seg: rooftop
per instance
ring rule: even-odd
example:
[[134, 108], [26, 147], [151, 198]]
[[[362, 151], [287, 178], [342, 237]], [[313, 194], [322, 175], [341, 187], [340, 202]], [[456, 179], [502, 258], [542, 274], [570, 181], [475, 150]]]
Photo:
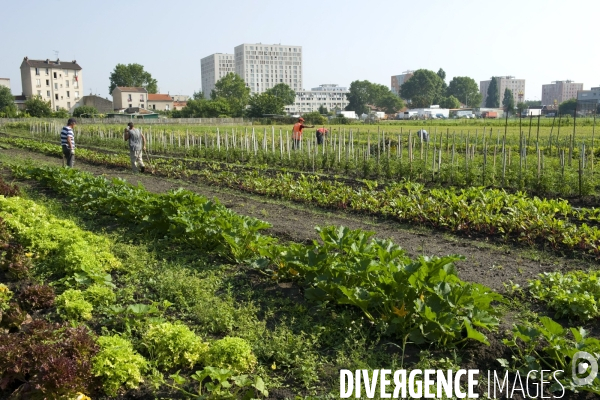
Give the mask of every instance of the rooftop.
[[24, 57], [23, 63], [22, 65], [26, 64], [30, 67], [41, 68], [56, 68], [76, 70], [82, 70], [82, 68], [77, 64], [76, 59], [70, 62], [60, 61], [60, 59], [55, 60], [48, 60], [50, 59], [42, 60], [38, 60], [28, 59], [28, 57]]
[[147, 93], [147, 91], [145, 88], [141, 87], [118, 87], [118, 86], [114, 89], [118, 89], [122, 92], [130, 92]]
[[173, 100], [169, 94], [148, 94], [148, 101], [173, 101]]

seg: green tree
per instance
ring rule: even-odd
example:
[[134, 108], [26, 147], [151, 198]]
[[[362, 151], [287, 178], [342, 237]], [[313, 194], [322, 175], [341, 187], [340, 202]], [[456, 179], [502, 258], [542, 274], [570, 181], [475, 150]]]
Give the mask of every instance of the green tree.
[[439, 102], [440, 107], [449, 109], [453, 109], [460, 108], [461, 103], [460, 102], [457, 98], [452, 95], [445, 97]]
[[193, 93], [192, 98], [195, 100], [204, 99], [204, 92], [201, 90], [198, 91]]
[[420, 69], [415, 71], [412, 77], [403, 84], [400, 89], [400, 98], [409, 99], [413, 107], [427, 107], [439, 101], [443, 96], [443, 84], [444, 82], [439, 75], [432, 71], [424, 69]]
[[90, 116], [92, 115], [99, 114], [98, 110], [95, 107], [91, 106], [78, 106], [73, 112], [73, 116], [76, 117], [81, 117], [82, 115], [86, 115]]
[[234, 73], [229, 73], [216, 82], [215, 88], [211, 93], [211, 99], [216, 100], [221, 98], [227, 101], [233, 117], [241, 117], [245, 108], [249, 101], [250, 93], [250, 88], [246, 87], [244, 80], [238, 75]]
[[318, 110], [319, 114], [323, 115], [328, 114], [328, 111], [326, 106], [322, 105], [320, 106], [319, 106]]
[[52, 113], [52, 117], [62, 119], [67, 118], [70, 116], [69, 111], [63, 108], [58, 108], [60, 109]]
[[109, 94], [118, 86], [121, 87], [143, 87], [150, 93], [157, 93], [157, 80], [152, 78], [151, 74], [149, 72], [145, 71], [142, 65], [133, 63], [135, 64], [117, 64], [110, 76]]
[[251, 95], [249, 101], [249, 106], [246, 110], [246, 116], [253, 118], [260, 118], [268, 114], [275, 115], [282, 115], [284, 112], [284, 105], [281, 98], [269, 93], [265, 92], [264, 93]]
[[10, 89], [4, 86], [0, 86], [0, 111], [11, 110], [15, 107], [14, 102], [14, 98], [11, 93]]
[[327, 123], [327, 118], [323, 117], [318, 111], [314, 111], [312, 112], [306, 113], [301, 116], [305, 119], [305, 123], [309, 125], [323, 125]]
[[440, 68], [437, 73], [437, 74], [440, 78], [442, 81], [442, 90], [445, 92], [447, 89], [447, 85], [445, 81], [446, 77], [446, 75], [445, 71], [441, 68]]
[[37, 118], [48, 117], [52, 117], [52, 110], [50, 101], [45, 101], [39, 96], [33, 96], [28, 99], [24, 103], [27, 113], [33, 117], [39, 117]]
[[482, 100], [482, 95], [479, 91], [479, 88], [475, 80], [469, 77], [462, 77], [454, 77], [450, 82], [446, 91], [446, 96], [453, 96], [463, 103], [467, 106], [479, 107]]
[[499, 95], [499, 90], [498, 83], [496, 77], [492, 77], [490, 84], [488, 88], [486, 100], [485, 105], [490, 108], [498, 108], [500, 104]]
[[519, 114], [520, 115], [526, 110], [528, 109], [528, 105], [524, 102], [518, 102], [516, 106], [517, 111]]
[[515, 104], [512, 90], [506, 88], [504, 94], [502, 103], [505, 110], [507, 112], [510, 114], [514, 109], [515, 108]]
[[180, 116], [184, 118], [212, 118], [229, 117], [231, 114], [230, 105], [226, 100], [222, 98], [214, 100], [207, 100], [202, 98], [200, 99], [189, 99], [185, 107], [178, 113], [173, 115]]
[[366, 81], [353, 81], [349, 88], [349, 93], [346, 94], [349, 104], [345, 110], [354, 111], [359, 115], [364, 114], [369, 114], [371, 110], [367, 105], [372, 105], [383, 110], [389, 114], [394, 113], [405, 106], [399, 97], [394, 95], [386, 86], [380, 84], [376, 84]]
[[535, 106], [541, 106], [541, 100], [525, 100], [524, 102], [528, 107]]
[[288, 85], [284, 83], [280, 83], [269, 89], [264, 93], [268, 93], [280, 99], [284, 105], [291, 105], [295, 103], [296, 95], [295, 91], [288, 86]]
[[563, 114], [568, 114], [573, 116], [575, 114], [577, 107], [577, 99], [573, 98], [560, 103], [559, 108], [559, 113], [565, 115]]
[[346, 94], [349, 104], [345, 109], [349, 111], [355, 111], [359, 115], [364, 113], [368, 113], [370, 110], [368, 106], [371, 102], [372, 98], [372, 83], [366, 80], [362, 81], [357, 80], [352, 82], [351, 83], [347, 94]]

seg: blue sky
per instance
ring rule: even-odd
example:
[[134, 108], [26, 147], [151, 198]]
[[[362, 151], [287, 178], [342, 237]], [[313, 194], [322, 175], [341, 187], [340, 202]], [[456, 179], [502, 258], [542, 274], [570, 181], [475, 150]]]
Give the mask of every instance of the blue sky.
[[21, 94], [19, 67], [24, 56], [34, 59], [56, 58], [54, 51], [59, 51], [60, 60], [76, 60], [83, 68], [85, 94], [93, 93], [108, 97], [109, 75], [117, 63], [140, 63], [156, 78], [161, 92], [190, 95], [201, 87], [200, 59], [215, 52], [233, 53], [233, 48], [241, 43], [286, 44], [303, 46], [304, 88], [308, 89], [323, 83], [335, 83], [346, 86], [353, 80], [366, 80], [390, 86], [390, 76], [421, 68], [446, 70], [448, 82], [453, 76], [470, 76], [478, 82], [494, 75], [510, 75], [526, 79], [526, 99], [541, 99], [541, 85], [556, 80], [570, 79], [584, 84], [585, 89], [600, 85], [600, 57], [599, 30], [600, 0], [507, 0], [492, 3], [473, 0], [385, 1], [326, 0], [286, 1], [278, 0], [170, 1], [123, 1], [21, 0], [2, 2], [0, 61], [0, 77], [10, 78], [13, 94]]

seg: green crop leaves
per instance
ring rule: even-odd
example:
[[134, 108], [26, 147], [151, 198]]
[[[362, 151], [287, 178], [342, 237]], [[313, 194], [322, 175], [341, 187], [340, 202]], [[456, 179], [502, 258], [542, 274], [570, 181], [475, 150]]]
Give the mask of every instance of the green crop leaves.
[[473, 327], [491, 330], [498, 325], [498, 313], [491, 303], [503, 298], [482, 285], [466, 283], [458, 278], [452, 263], [462, 258], [458, 256], [411, 259], [406, 256], [403, 250], [389, 241], [375, 240], [371, 238], [374, 233], [340, 227], [326, 227], [318, 230], [322, 243], [315, 242], [310, 246], [296, 245], [282, 246], [264, 250], [262, 254], [274, 261], [277, 276], [301, 276], [310, 286], [305, 292], [307, 298], [313, 301], [353, 305], [361, 309], [369, 319], [391, 334], [403, 335], [409, 333], [413, 341], [420, 343], [427, 341], [447, 345], [464, 341], [463, 331], [467, 331], [468, 338], [488, 343], [483, 334], [477, 334]]
[[583, 320], [588, 320], [600, 316], [599, 306], [600, 300], [600, 271], [593, 271], [588, 273], [581, 271], [562, 273], [558, 272], [544, 273], [540, 275], [539, 279], [530, 281], [529, 289], [533, 297], [546, 303], [555, 311], [557, 317], [576, 317]]

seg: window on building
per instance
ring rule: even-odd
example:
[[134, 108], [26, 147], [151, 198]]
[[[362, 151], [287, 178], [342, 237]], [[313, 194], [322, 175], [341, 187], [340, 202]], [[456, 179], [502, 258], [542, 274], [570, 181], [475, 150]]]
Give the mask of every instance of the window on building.
[[63, 70], [63, 72], [66, 78], [67, 75], [68, 77], [68, 70], [64, 69], [66, 70]]
[[79, 97], [79, 93], [77, 90], [75, 93], [75, 99], [78, 99]]
[[140, 101], [143, 102], [144, 100], [144, 95], [142, 94], [140, 94]]
[[58, 90], [58, 83], [55, 83], [54, 86], [55, 90]]
[[132, 95], [130, 94], [128, 94], [128, 100], [126, 101], [131, 102], [132, 100]]
[[132, 104], [129, 104], [128, 107], [131, 108], [132, 108]]
[[55, 71], [53, 74], [54, 79], [57, 79], [57, 74]]
[[140, 108], [144, 109], [142, 108], [144, 108], [144, 104], [140, 104]]
[[35, 68], [35, 75], [38, 75], [39, 77], [40, 73], [39, 68]]
[[71, 103], [69, 102], [67, 102], [67, 108], [70, 109], [71, 107]]
[[48, 80], [46, 80], [46, 86], [50, 86], [50, 81]]
[[47, 97], [50, 97], [51, 96], [51, 92], [49, 91], [47, 91]]
[[48, 75], [49, 75], [49, 70], [47, 67], [45, 70], [45, 74]]
[[59, 111], [59, 107], [58, 104], [56, 107], [56, 111]]
[[38, 96], [42, 97], [41, 96], [41, 90], [38, 90], [37, 92]]
[[69, 89], [69, 81], [67, 80], [65, 85], [67, 89], [68, 87]]
[[66, 91], [66, 97], [69, 98], [70, 98], [70, 92], [68, 91]]
[[40, 79], [36, 79], [36, 86], [39, 87], [41, 86], [41, 81]]
[[59, 95], [57, 94], [55, 94], [55, 100], [58, 100], [59, 99]]

